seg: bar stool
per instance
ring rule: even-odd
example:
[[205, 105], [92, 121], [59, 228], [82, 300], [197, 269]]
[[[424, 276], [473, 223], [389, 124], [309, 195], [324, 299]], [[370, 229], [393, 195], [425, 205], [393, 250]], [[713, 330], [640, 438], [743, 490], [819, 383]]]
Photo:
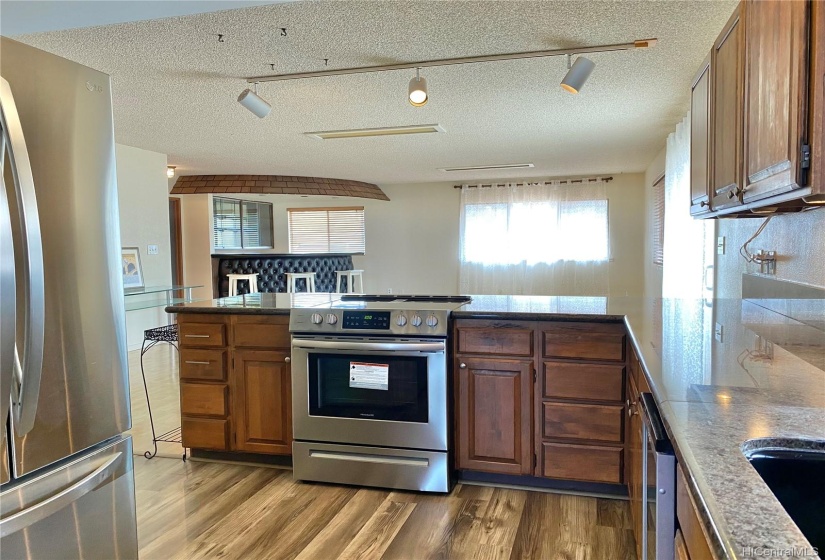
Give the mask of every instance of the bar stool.
[[294, 293], [298, 292], [297, 287], [297, 279], [304, 279], [307, 287], [307, 292], [313, 293], [316, 292], [315, 280], [316, 272], [305, 272], [301, 273], [286, 273], [287, 279], [287, 293]]
[[256, 272], [251, 274], [227, 274], [229, 281], [229, 289], [228, 296], [237, 296], [237, 291], [238, 281], [245, 280], [249, 282], [249, 293], [258, 293], [258, 275]]
[[[336, 293], [364, 293], [363, 282], [362, 269], [355, 269], [349, 270], [336, 271]], [[347, 292], [342, 292], [342, 281], [345, 277], [347, 280]], [[356, 292], [355, 287], [355, 281], [357, 277], [360, 291]]]

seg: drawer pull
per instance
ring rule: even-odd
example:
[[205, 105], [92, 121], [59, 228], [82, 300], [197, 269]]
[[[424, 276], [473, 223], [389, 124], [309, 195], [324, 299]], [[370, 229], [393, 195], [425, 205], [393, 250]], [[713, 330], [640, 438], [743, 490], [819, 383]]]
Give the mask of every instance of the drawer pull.
[[212, 362], [208, 361], [200, 361], [186, 360], [185, 362], [186, 364], [199, 365], [208, 365]]
[[183, 335], [187, 338], [210, 338], [211, 336], [212, 335], [192, 334], [185, 334], [187, 335]]

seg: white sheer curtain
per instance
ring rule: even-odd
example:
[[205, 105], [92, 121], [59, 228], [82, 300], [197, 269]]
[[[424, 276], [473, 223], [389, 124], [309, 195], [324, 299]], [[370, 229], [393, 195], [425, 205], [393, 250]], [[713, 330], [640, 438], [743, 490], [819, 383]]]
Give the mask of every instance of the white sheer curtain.
[[699, 299], [705, 297], [706, 266], [713, 265], [713, 251], [708, 251], [708, 246], [712, 244], [713, 230], [713, 220], [704, 220], [694, 219], [690, 214], [690, 114], [688, 114], [667, 139], [665, 181], [665, 210], [663, 264], [663, 298], [680, 298]]
[[610, 289], [608, 269], [610, 254], [608, 219], [608, 204], [604, 183], [600, 181], [592, 183], [561, 184], [557, 182], [484, 186], [463, 186], [461, 194], [460, 238], [460, 288], [462, 293], [479, 294], [550, 295], [606, 295]]

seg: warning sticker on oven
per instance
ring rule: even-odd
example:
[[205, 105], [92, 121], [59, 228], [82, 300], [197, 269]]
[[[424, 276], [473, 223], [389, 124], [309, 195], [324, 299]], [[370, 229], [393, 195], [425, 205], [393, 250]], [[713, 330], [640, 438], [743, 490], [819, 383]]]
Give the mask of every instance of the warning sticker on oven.
[[353, 388], [379, 390], [388, 390], [388, 378], [389, 364], [374, 364], [370, 363], [350, 362], [350, 373], [349, 386]]

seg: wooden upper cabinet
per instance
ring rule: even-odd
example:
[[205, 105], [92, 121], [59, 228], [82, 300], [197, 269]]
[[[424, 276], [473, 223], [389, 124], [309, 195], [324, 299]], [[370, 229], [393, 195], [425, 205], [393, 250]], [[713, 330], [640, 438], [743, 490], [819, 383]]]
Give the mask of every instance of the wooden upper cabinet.
[[807, 150], [808, 50], [811, 2], [803, 0], [777, 0], [761, 1], [746, 0], [747, 28], [745, 47], [744, 165], [745, 171], [745, 184], [744, 200], [748, 202], [800, 188], [806, 185], [808, 162], [803, 163], [803, 149]]
[[710, 169], [711, 179], [712, 209], [717, 210], [741, 204], [742, 182], [743, 124], [744, 50], [746, 9], [745, 4], [740, 2], [715, 43], [711, 55], [712, 78], [711, 83], [712, 98], [711, 115], [712, 126], [711, 139], [711, 164]]
[[457, 468], [516, 475], [533, 473], [534, 452], [532, 440], [532, 410], [533, 362], [528, 360], [469, 357], [457, 355], [455, 371], [458, 377]]
[[236, 441], [235, 450], [270, 454], [291, 454], [292, 438], [291, 387], [290, 365], [287, 361], [289, 354], [284, 352], [252, 350], [236, 350], [234, 356], [234, 365], [232, 377], [232, 401], [234, 408], [233, 415]]
[[710, 173], [711, 91], [712, 77], [711, 54], [707, 55], [694, 79], [691, 87], [691, 154], [690, 165], [691, 215], [705, 214], [710, 211], [709, 197], [710, 181]]

